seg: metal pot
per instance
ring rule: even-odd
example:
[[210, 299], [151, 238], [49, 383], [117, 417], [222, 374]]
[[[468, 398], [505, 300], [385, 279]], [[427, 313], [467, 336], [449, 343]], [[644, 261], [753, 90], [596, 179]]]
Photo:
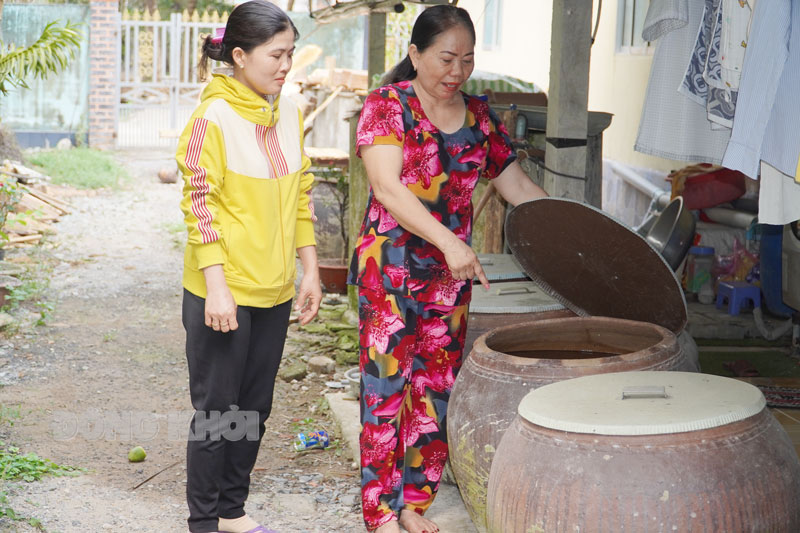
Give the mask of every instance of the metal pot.
[[347, 383], [346, 390], [349, 397], [353, 399], [358, 400], [360, 396], [360, 371], [359, 367], [354, 367], [347, 370], [344, 375]]
[[686, 256], [694, 238], [696, 222], [689, 209], [685, 209], [683, 197], [675, 197], [658, 216], [645, 235], [645, 239], [660, 253], [674, 271], [676, 271]]

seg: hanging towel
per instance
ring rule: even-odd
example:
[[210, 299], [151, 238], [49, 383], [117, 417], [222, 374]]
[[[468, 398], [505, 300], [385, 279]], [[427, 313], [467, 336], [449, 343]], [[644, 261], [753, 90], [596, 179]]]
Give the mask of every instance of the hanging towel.
[[697, 104], [705, 107], [712, 129], [731, 128], [733, 124], [737, 91], [730, 88], [722, 79], [721, 51], [723, 12], [723, 0], [705, 0], [702, 21], [684, 78], [678, 91]]

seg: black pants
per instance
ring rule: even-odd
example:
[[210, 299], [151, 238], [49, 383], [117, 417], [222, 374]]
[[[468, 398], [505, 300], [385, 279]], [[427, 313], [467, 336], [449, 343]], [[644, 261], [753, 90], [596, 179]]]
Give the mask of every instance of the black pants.
[[205, 300], [184, 290], [182, 318], [187, 335], [186, 348], [190, 382], [191, 400], [195, 413], [191, 423], [187, 451], [187, 500], [190, 513], [188, 521], [190, 531], [199, 533], [217, 531], [218, 517], [234, 519], [244, 515], [244, 504], [249, 492], [250, 474], [256, 460], [265, 422], [271, 412], [274, 384], [285, 342], [292, 301], [271, 308], [237, 307], [238, 330], [226, 333], [214, 331], [204, 324]]

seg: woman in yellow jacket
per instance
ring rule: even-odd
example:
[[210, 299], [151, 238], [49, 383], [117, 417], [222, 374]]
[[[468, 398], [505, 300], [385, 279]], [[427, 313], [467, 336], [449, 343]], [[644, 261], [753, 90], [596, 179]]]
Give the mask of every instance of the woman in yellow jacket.
[[222, 34], [205, 39], [200, 69], [207, 70], [209, 58], [232, 65], [232, 75], [214, 74], [181, 137], [176, 157], [184, 179], [182, 207], [188, 229], [188, 241], [185, 254], [183, 315], [192, 402], [194, 409], [187, 450], [187, 494], [190, 532], [262, 533], [270, 531], [246, 515], [243, 507], [248, 494], [249, 479], [271, 407], [274, 384], [283, 349], [295, 286], [295, 253], [300, 257], [304, 272], [295, 305], [303, 325], [316, 316], [321, 298], [310, 192], [313, 181], [309, 160], [303, 153], [303, 122], [299, 110], [287, 99], [279, 96], [292, 61], [298, 31], [285, 13], [266, 0], [252, 0], [235, 7]]

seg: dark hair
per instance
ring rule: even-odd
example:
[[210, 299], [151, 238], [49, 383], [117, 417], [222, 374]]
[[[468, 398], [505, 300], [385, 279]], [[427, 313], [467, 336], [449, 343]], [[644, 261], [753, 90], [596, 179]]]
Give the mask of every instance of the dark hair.
[[299, 36], [297, 29], [286, 13], [274, 4], [265, 0], [250, 0], [236, 6], [232, 11], [227, 21], [224, 35], [221, 43], [213, 43], [211, 34], [206, 37], [202, 46], [202, 53], [198, 66], [199, 77], [203, 79], [207, 78], [209, 67], [209, 59], [224, 62], [233, 66], [232, 52], [237, 46], [246, 52], [273, 39], [276, 34], [291, 29], [296, 40]]
[[[417, 19], [413, 27], [410, 41], [420, 52], [424, 52], [436, 39], [439, 35], [458, 25], [468, 30], [474, 43], [476, 39], [475, 29], [469, 14], [465, 9], [450, 5], [437, 5], [424, 10]], [[409, 56], [407, 56], [400, 62], [383, 78], [381, 85], [386, 85], [414, 79], [417, 75]]]

